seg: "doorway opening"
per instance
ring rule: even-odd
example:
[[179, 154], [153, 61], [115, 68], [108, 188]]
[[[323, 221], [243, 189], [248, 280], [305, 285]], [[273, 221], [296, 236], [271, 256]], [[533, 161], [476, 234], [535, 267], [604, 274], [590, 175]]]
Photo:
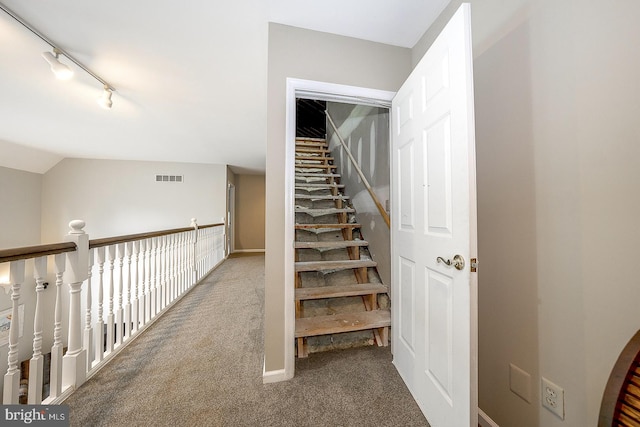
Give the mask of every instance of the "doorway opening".
[[294, 267], [295, 257], [294, 243], [295, 239], [295, 152], [297, 125], [297, 99], [307, 99], [328, 102], [349, 103], [361, 105], [389, 108], [395, 93], [386, 91], [298, 79], [287, 79], [286, 118], [285, 181], [285, 198], [286, 202], [285, 217], [285, 245], [284, 249], [285, 265], [285, 300], [292, 302], [285, 305], [285, 375], [289, 377], [293, 376], [295, 368], [295, 303], [295, 271]]

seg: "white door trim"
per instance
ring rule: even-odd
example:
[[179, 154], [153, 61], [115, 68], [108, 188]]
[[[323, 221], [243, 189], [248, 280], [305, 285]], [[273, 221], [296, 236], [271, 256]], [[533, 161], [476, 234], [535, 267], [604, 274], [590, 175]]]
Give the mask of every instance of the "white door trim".
[[394, 96], [395, 92], [300, 79], [287, 78], [286, 105], [285, 183], [285, 232], [284, 241], [285, 313], [285, 378], [293, 378], [295, 366], [295, 312], [294, 299], [295, 295], [294, 266], [295, 214], [294, 209], [295, 171], [296, 97], [301, 97], [338, 102], [344, 102], [371, 105], [389, 106]]

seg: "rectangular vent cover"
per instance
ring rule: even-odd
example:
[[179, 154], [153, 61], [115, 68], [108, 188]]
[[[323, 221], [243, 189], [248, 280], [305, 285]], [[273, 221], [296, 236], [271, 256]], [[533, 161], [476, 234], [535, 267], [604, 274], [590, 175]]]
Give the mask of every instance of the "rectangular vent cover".
[[156, 175], [155, 176], [155, 181], [158, 182], [173, 182], [182, 183], [183, 181], [183, 175], [162, 175], [158, 174]]

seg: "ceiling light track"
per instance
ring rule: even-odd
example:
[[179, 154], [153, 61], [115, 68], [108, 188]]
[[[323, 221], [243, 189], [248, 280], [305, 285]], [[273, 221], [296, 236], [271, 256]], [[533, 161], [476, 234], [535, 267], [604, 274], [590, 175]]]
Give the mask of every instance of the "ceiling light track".
[[43, 55], [52, 68], [52, 70], [58, 77], [58, 71], [55, 70], [60, 68], [60, 66], [69, 69], [66, 65], [60, 63], [57, 59], [59, 55], [61, 55], [67, 58], [77, 66], [103, 85], [105, 92], [108, 92], [109, 103], [108, 101], [109, 109], [111, 102], [110, 97], [112, 92], [116, 90], [114, 87], [75, 58], [39, 31], [2, 3], [0, 3], [0, 8], [7, 14], [39, 38], [52, 47], [54, 53], [45, 52]]

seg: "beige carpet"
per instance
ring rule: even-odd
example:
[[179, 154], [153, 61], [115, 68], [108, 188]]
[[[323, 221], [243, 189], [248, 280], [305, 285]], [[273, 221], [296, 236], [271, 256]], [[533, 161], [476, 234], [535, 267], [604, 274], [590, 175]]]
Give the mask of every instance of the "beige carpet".
[[296, 376], [291, 381], [262, 385], [264, 276], [264, 255], [230, 258], [127, 348], [67, 400], [72, 426], [404, 426], [429, 426], [392, 365], [389, 348], [370, 347], [314, 354], [296, 362]]

